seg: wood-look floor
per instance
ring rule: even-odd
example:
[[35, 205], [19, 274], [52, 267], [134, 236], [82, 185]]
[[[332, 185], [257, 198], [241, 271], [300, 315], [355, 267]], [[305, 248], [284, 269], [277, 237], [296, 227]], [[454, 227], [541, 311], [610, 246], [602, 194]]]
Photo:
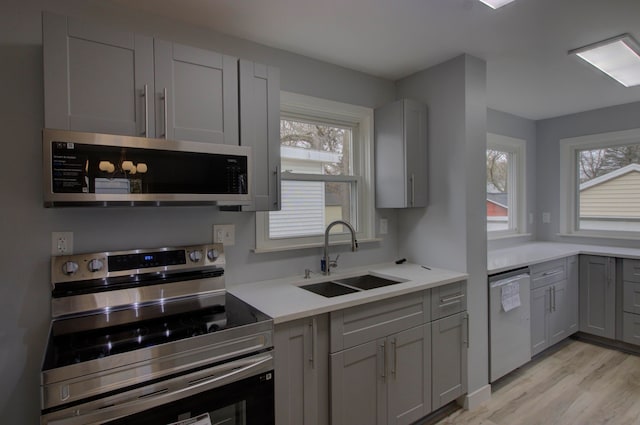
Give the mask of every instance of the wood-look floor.
[[492, 385], [492, 399], [474, 411], [459, 410], [436, 423], [440, 425], [592, 425], [600, 424], [623, 425], [640, 424], [640, 357], [590, 344], [570, 339], [562, 343], [558, 349], [533, 361]]

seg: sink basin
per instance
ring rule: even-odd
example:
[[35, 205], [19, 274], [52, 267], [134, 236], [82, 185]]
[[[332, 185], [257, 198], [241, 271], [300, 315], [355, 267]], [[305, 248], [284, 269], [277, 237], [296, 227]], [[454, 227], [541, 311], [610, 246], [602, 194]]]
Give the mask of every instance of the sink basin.
[[300, 286], [300, 288], [307, 290], [326, 297], [333, 297], [362, 291], [391, 285], [404, 282], [406, 280], [385, 278], [369, 274], [346, 278], [336, 279], [329, 281]]
[[367, 274], [368, 275], [357, 276], [349, 278], [337, 279], [331, 282], [361, 290], [365, 290], [382, 287], [404, 282], [404, 280], [393, 279], [383, 278], [375, 275]]
[[330, 282], [322, 282], [303, 286], [299, 286], [304, 289], [326, 297], [333, 297], [358, 292], [358, 290]]

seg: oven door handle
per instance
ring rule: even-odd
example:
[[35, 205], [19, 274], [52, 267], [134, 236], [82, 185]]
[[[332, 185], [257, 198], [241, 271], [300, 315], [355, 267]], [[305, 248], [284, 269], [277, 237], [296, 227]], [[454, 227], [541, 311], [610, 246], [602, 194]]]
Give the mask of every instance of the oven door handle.
[[216, 388], [235, 381], [249, 377], [261, 372], [273, 369], [273, 355], [269, 353], [263, 355], [255, 356], [248, 359], [241, 359], [230, 363], [231, 367], [220, 374], [214, 373], [196, 378], [192, 375], [201, 375], [203, 371], [180, 377], [167, 381], [167, 387], [179, 387], [173, 391], [169, 389], [157, 391], [157, 394], [145, 395], [141, 393], [145, 388], [135, 390], [130, 400], [104, 408], [97, 406], [83, 413], [82, 405], [73, 407], [44, 416], [41, 422], [44, 425], [88, 425], [99, 424], [128, 416], [165, 404]]

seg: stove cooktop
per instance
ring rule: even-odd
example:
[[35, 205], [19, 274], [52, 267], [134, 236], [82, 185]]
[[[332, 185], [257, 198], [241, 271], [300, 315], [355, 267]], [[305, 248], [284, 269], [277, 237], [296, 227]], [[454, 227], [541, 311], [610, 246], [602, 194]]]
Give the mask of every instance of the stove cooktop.
[[[271, 319], [267, 316], [229, 293], [220, 296], [202, 297], [155, 304], [138, 308], [104, 312], [86, 316], [53, 320], [43, 366], [44, 371], [84, 362], [206, 334], [218, 332]], [[131, 321], [132, 316], [137, 320]]]

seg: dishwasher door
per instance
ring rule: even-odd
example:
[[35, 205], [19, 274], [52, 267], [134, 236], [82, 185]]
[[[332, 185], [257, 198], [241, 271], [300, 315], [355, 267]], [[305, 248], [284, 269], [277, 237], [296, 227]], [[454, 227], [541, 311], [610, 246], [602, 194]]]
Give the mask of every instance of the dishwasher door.
[[489, 293], [490, 327], [489, 331], [490, 343], [490, 382], [493, 382], [531, 360], [530, 295], [530, 277], [528, 268], [525, 268], [495, 275], [489, 277]]

